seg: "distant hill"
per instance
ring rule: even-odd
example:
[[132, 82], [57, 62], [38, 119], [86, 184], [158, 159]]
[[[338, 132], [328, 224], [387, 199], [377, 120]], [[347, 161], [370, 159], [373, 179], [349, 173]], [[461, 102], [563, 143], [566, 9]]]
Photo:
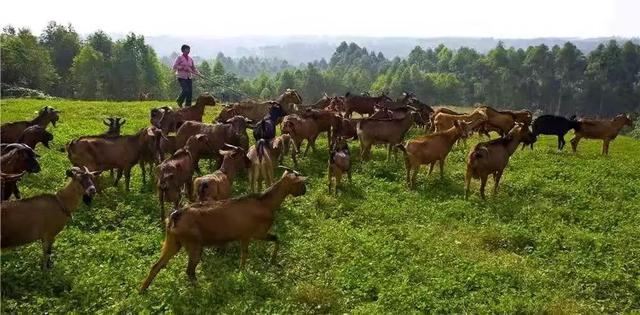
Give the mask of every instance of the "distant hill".
[[[202, 58], [211, 59], [221, 52], [230, 57], [248, 57], [252, 56], [287, 60], [292, 65], [309, 62], [323, 58], [329, 59], [341, 41], [353, 42], [372, 51], [381, 52], [388, 58], [405, 56], [417, 45], [427, 48], [433, 48], [441, 44], [453, 49], [463, 46], [474, 48], [480, 52], [485, 52], [494, 48], [500, 40], [508, 47], [525, 48], [532, 45], [544, 44], [548, 46], [561, 45], [567, 41], [572, 41], [582, 52], [587, 53], [594, 49], [600, 43], [613, 39], [623, 41], [629, 39], [612, 37], [600, 38], [554, 38], [508, 39], [461, 37], [445, 37], [423, 38], [397, 37], [307, 36], [266, 37], [268, 36], [215, 38], [193, 37], [189, 38], [169, 36], [147, 36], [146, 40], [156, 51], [159, 56], [169, 56], [172, 52], [176, 52], [183, 43], [189, 43], [193, 48], [193, 54]], [[634, 43], [640, 43], [640, 38], [633, 38]], [[122, 37], [114, 34], [115, 38]]]

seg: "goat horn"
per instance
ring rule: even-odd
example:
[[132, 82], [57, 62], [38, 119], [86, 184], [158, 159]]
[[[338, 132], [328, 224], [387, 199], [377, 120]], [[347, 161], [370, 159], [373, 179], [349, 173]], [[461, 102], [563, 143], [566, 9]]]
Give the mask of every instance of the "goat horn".
[[223, 145], [236, 150], [240, 148], [237, 148], [239, 147], [226, 143]]
[[89, 169], [85, 166], [83, 166], [84, 169], [86, 173], [90, 173]]

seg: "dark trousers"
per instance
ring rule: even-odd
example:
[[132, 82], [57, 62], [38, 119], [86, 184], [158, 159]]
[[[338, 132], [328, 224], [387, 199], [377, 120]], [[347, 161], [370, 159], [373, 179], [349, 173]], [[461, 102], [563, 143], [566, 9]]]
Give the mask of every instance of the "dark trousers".
[[182, 91], [176, 101], [179, 107], [182, 107], [183, 101], [185, 102], [185, 107], [191, 106], [192, 100], [192, 80], [190, 79], [186, 79], [178, 78], [179, 83], [181, 87]]

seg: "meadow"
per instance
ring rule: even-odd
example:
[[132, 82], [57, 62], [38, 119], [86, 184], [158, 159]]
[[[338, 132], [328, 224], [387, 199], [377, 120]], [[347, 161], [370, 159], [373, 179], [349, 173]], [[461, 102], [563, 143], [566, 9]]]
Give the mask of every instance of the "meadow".
[[[185, 274], [186, 254], [178, 254], [160, 274], [145, 295], [136, 290], [159, 255], [164, 232], [158, 221], [158, 204], [152, 183], [142, 187], [139, 167], [134, 168], [131, 192], [126, 193], [122, 181], [119, 187], [107, 186], [90, 207], [82, 205], [54, 243], [52, 270], [40, 271], [41, 244], [1, 252], [1, 313], [244, 313], [345, 313], [366, 314], [389, 313], [632, 313], [640, 311], [640, 141], [622, 135], [612, 143], [609, 156], [600, 156], [601, 141], [583, 140], [576, 155], [571, 152], [569, 143], [563, 152], [556, 151], [556, 137], [542, 136], [532, 150], [517, 150], [505, 172], [498, 195], [482, 202], [478, 193], [479, 182], [473, 181], [471, 197], [465, 201], [463, 181], [468, 147], [454, 147], [446, 162], [444, 178], [421, 171], [415, 191], [405, 188], [405, 168], [400, 154], [397, 162], [385, 162], [386, 152], [382, 147], [375, 149], [371, 163], [354, 162], [353, 182], [344, 181], [336, 196], [328, 195], [326, 186], [327, 146], [324, 134], [318, 142], [318, 151], [301, 160], [299, 171], [310, 177], [307, 195], [287, 199], [279, 211], [274, 229], [282, 243], [276, 265], [269, 263], [271, 244], [253, 242], [246, 271], [239, 270], [239, 247], [234, 244], [224, 252], [207, 249], [197, 270], [198, 284], [191, 287]], [[74, 137], [104, 132], [103, 118], [114, 114], [127, 118], [122, 134], [130, 134], [149, 124], [149, 109], [171, 102], [119, 102], [47, 101], [18, 99], [1, 101], [1, 122], [30, 119], [46, 104], [62, 111], [58, 127], [49, 127], [55, 136], [51, 150], [38, 146], [42, 172], [28, 175], [20, 182], [23, 197], [54, 191], [64, 185], [69, 161], [58, 149]], [[246, 175], [234, 183], [235, 196], [247, 192]], [[205, 121], [210, 122], [219, 110], [220, 106], [206, 108]], [[468, 141], [469, 146], [480, 140], [476, 135]], [[358, 152], [357, 142], [351, 142], [351, 151]], [[207, 162], [201, 162], [202, 169], [208, 171]], [[413, 128], [410, 136], [420, 133]], [[110, 179], [105, 173], [103, 183]]]

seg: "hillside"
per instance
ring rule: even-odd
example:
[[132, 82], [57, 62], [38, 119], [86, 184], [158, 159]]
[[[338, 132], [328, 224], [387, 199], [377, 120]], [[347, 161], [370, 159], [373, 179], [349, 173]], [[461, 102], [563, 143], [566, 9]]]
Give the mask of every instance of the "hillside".
[[[157, 218], [157, 199], [151, 185], [142, 187], [139, 168], [134, 168], [131, 193], [111, 185], [95, 198], [91, 207], [81, 206], [56, 240], [53, 251], [54, 266], [49, 273], [39, 270], [41, 247], [37, 244], [1, 253], [1, 313], [137, 313], [141, 312], [210, 313], [447, 313], [630, 313], [640, 311], [640, 225], [640, 141], [621, 135], [611, 145], [609, 157], [599, 155], [601, 142], [582, 140], [578, 154], [555, 151], [556, 137], [541, 137], [533, 150], [517, 150], [505, 172], [498, 195], [483, 202], [478, 195], [478, 182], [473, 182], [471, 198], [464, 200], [463, 179], [468, 148], [455, 147], [446, 161], [444, 178], [421, 171], [416, 191], [409, 191], [404, 184], [405, 169], [401, 158], [396, 162], [384, 162], [386, 150], [375, 149], [372, 163], [354, 162], [354, 177], [335, 197], [326, 194], [326, 137], [320, 136], [317, 152], [302, 160], [300, 171], [310, 179], [306, 196], [288, 199], [278, 212], [275, 231], [282, 243], [276, 265], [269, 264], [272, 245], [258, 242], [251, 244], [247, 271], [239, 271], [239, 247], [233, 243], [224, 251], [207, 249], [197, 270], [198, 286], [191, 287], [185, 274], [186, 254], [180, 252], [158, 276], [146, 294], [140, 295], [136, 289], [159, 255], [163, 234]], [[64, 170], [70, 166], [65, 154], [56, 150], [74, 137], [104, 132], [103, 117], [120, 114], [128, 119], [122, 133], [131, 134], [149, 124], [148, 110], [171, 102], [104, 102], [12, 99], [0, 101], [2, 122], [27, 119], [46, 104], [62, 111], [59, 125], [49, 130], [55, 135], [51, 150], [38, 146], [43, 171], [26, 176], [20, 183], [23, 197], [54, 191], [65, 183]], [[235, 196], [248, 191], [245, 175], [234, 183]], [[210, 122], [221, 107], [207, 108], [204, 121]], [[358, 152], [358, 144], [351, 142], [351, 152]], [[469, 147], [479, 140], [475, 135], [468, 143]], [[104, 174], [104, 186], [111, 180]], [[209, 170], [203, 160], [202, 170]]]

